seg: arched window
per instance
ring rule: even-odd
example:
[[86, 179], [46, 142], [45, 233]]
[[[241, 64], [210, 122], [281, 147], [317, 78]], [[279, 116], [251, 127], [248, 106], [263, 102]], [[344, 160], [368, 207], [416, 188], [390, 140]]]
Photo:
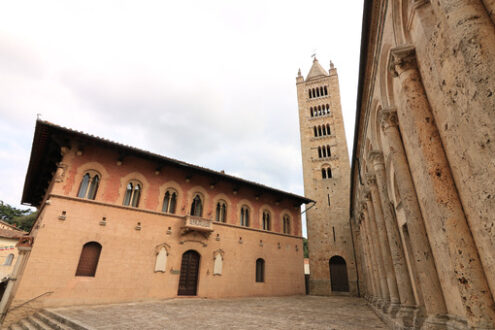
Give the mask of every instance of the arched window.
[[328, 95], [327, 86], [324, 86], [324, 95]]
[[330, 126], [329, 124], [326, 125], [327, 135], [331, 135]]
[[326, 179], [326, 170], [324, 169], [321, 170], [322, 174], [322, 178], [325, 179]]
[[327, 156], [327, 154], [325, 146], [323, 146], [322, 150], [322, 154], [325, 159]]
[[162, 208], [162, 212], [174, 214], [176, 210], [177, 198], [177, 194], [174, 190], [170, 189], [168, 190], [167, 190], [164, 196], [163, 204]]
[[322, 158], [322, 156], [321, 147], [318, 147], [318, 157], [321, 158]]
[[102, 247], [99, 243], [95, 242], [89, 242], [84, 245], [80, 257], [79, 262], [76, 273], [76, 276], [87, 276], [94, 277], [95, 275], [99, 259]]
[[269, 211], [265, 210], [266, 211], [263, 211], [262, 225], [262, 229], [267, 231], [271, 230], [271, 216]]
[[315, 125], [314, 128], [314, 136], [317, 137], [317, 129]]
[[14, 254], [10, 253], [7, 257], [4, 263], [5, 266], [9, 266], [12, 265], [12, 264], [14, 258]]
[[135, 181], [131, 181], [127, 184], [126, 189], [126, 191], [123, 202], [123, 205], [126, 206], [138, 207], [142, 188], [141, 184]]
[[324, 124], [322, 128], [323, 136], [326, 136], [327, 135], [326, 131], [326, 127]]
[[283, 232], [286, 234], [290, 234], [291, 230], [290, 229], [290, 218], [287, 214], [283, 216]]
[[318, 136], [322, 136], [322, 127], [320, 126], [318, 126], [318, 134], [319, 132]]
[[316, 93], [317, 97], [320, 97], [321, 96], [320, 91], [320, 89], [318, 88], [316, 88]]
[[320, 95], [323, 96], [324, 95], [324, 91], [323, 87], [320, 87]]
[[241, 209], [241, 226], [249, 227], [249, 208], [246, 206], [242, 206]]
[[217, 202], [216, 209], [216, 221], [225, 223], [226, 221], [226, 211], [227, 209], [226, 202], [222, 200], [220, 200]]
[[312, 97], [315, 98], [316, 97], [316, 93], [314, 87], [312, 90]]
[[331, 156], [331, 152], [330, 147], [329, 145], [326, 146], [327, 152], [327, 156], [330, 157]]
[[96, 195], [99, 184], [100, 179], [99, 175], [91, 171], [86, 173], [85, 174], [82, 179], [77, 197], [81, 198], [85, 198], [89, 199], [94, 200]]
[[256, 261], [256, 282], [264, 282], [265, 268], [265, 262], [262, 258], [258, 258]]
[[329, 104], [326, 104], [326, 114], [330, 114]]
[[203, 207], [203, 203], [201, 198], [199, 194], [196, 194], [191, 205], [191, 211], [190, 213], [191, 215], [201, 217], [202, 215]]
[[332, 173], [331, 168], [327, 168], [327, 178], [332, 178]]
[[311, 89], [308, 90], [309, 98], [312, 98], [312, 93]]

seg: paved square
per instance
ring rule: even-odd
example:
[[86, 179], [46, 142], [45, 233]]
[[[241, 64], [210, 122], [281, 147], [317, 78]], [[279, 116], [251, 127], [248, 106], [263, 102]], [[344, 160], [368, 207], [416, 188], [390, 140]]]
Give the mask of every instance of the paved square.
[[64, 308], [53, 309], [53, 311], [94, 329], [211, 329], [343, 329], [387, 329], [387, 327], [366, 304], [364, 299], [349, 297], [292, 296], [294, 297], [277, 297], [222, 299], [181, 298], [149, 302]]

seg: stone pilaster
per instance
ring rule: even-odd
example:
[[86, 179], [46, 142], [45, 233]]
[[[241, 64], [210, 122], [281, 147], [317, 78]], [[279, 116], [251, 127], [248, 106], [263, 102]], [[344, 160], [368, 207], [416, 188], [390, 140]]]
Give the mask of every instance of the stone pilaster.
[[401, 203], [405, 213], [408, 232], [410, 237], [410, 245], [412, 249], [413, 258], [419, 278], [419, 284], [423, 296], [427, 317], [433, 319], [436, 324], [441, 323], [442, 318], [438, 319], [436, 315], [445, 315], [447, 312], [435, 264], [426, 232], [412, 179], [403, 146], [398, 127], [397, 114], [394, 109], [384, 109], [379, 114], [381, 125], [385, 138], [390, 149], [389, 152], [394, 169], [397, 182], [397, 188], [400, 198]]
[[370, 190], [373, 206], [377, 229], [379, 244], [382, 255], [385, 275], [390, 296], [391, 305], [396, 308], [390, 312], [397, 313], [400, 302], [397, 284], [391, 255], [382, 210], [376, 182], [376, 177], [373, 175], [367, 175], [367, 183]]
[[[397, 100], [401, 100], [397, 110], [399, 124], [414, 183], [418, 194], [420, 207], [425, 218], [425, 223], [439, 273], [441, 284], [445, 283], [443, 293], [446, 298], [447, 308], [454, 308], [453, 314], [465, 315], [469, 326], [489, 329], [494, 327], [495, 313], [492, 299], [476, 248], [462, 208], [437, 128], [434, 121], [417, 66], [414, 46], [402, 46], [390, 50], [389, 66], [394, 76], [398, 78], [398, 91]], [[457, 299], [450, 304], [450, 299]]]
[[364, 217], [361, 212], [359, 223], [359, 233], [361, 249], [360, 250], [361, 254], [362, 266], [362, 277], [366, 284], [366, 288], [364, 293], [364, 297], [368, 300], [371, 300], [375, 295], [372, 277], [372, 273], [367, 254], [365, 242], [365, 234], [364, 225], [362, 222]]
[[382, 300], [383, 304], [388, 306], [390, 303], [390, 295], [387, 284], [385, 271], [383, 259], [380, 246], [379, 244], [378, 231], [376, 224], [372, 201], [369, 191], [365, 195], [366, 209], [364, 213], [367, 218], [365, 218], [365, 224], [367, 224], [367, 228], [369, 243], [370, 243], [374, 258], [374, 265], [376, 265], [376, 275], [378, 279], [379, 283], [379, 296]]
[[[379, 198], [381, 202], [381, 206], [392, 260], [398, 289], [401, 306], [408, 307], [414, 307], [415, 301], [404, 254], [404, 250], [402, 244], [396, 218], [392, 212], [387, 190], [385, 168], [383, 154], [377, 151], [372, 151], [369, 156], [375, 170], [376, 182]], [[408, 326], [412, 325], [413, 315], [409, 313], [412, 308], [404, 308], [403, 323]]]
[[373, 299], [376, 299], [380, 297], [380, 285], [379, 283], [377, 266], [374, 261], [373, 250], [370, 242], [368, 228], [369, 219], [364, 208], [362, 214], [362, 222], [361, 224], [363, 232], [362, 238], [363, 242], [363, 248], [366, 258], [368, 273], [368, 277], [370, 280], [370, 285]]

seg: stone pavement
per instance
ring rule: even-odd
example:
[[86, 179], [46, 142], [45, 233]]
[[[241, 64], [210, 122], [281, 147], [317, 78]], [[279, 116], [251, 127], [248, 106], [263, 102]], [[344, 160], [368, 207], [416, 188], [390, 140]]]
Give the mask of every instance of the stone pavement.
[[286, 297], [241, 298], [225, 299], [179, 298], [149, 302], [63, 308], [51, 309], [63, 316], [93, 329], [189, 329], [289, 329], [344, 329], [349, 330], [356, 329], [388, 329], [386, 325], [382, 322], [366, 304], [363, 299], [350, 297], [291, 296]]

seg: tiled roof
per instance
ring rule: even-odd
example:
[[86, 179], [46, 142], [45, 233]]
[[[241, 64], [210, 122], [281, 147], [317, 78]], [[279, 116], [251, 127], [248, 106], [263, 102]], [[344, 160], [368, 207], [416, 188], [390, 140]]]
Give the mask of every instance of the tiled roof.
[[32, 205], [38, 205], [42, 198], [51, 176], [55, 169], [55, 162], [58, 155], [53, 155], [53, 160], [47, 162], [47, 154], [53, 153], [52, 142], [51, 136], [57, 134], [67, 137], [71, 136], [79, 139], [97, 143], [102, 146], [124, 151], [137, 157], [150, 159], [161, 163], [174, 165], [180, 168], [198, 172], [202, 174], [216, 177], [241, 185], [246, 185], [277, 194], [293, 200], [300, 204], [313, 202], [311, 199], [254, 182], [185, 162], [126, 145], [79, 131], [60, 126], [47, 121], [37, 120], [33, 142], [30, 161], [26, 178], [22, 200], [23, 203], [29, 203]]
[[5, 229], [0, 228], [0, 237], [7, 238], [17, 238], [21, 236], [24, 236], [28, 233], [21, 231]]

